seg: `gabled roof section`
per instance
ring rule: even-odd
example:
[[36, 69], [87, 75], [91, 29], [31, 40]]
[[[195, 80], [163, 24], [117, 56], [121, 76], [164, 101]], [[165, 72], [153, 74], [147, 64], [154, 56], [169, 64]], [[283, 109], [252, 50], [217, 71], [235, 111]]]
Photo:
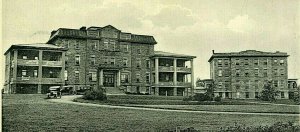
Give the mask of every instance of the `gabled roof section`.
[[211, 57], [208, 61], [209, 63], [213, 58], [220, 57], [288, 57], [289, 55], [287, 53], [283, 52], [275, 51], [277, 52], [267, 52], [252, 50], [248, 50], [244, 51], [238, 52], [220, 53], [214, 53], [214, 52], [213, 50], [213, 55]]
[[197, 57], [195, 56], [188, 55], [182, 54], [178, 54], [169, 52], [159, 51], [154, 51], [154, 55], [151, 57], [165, 57], [180, 58], [185, 58], [192, 59]]
[[6, 55], [10, 50], [15, 49], [41, 49], [52, 50], [56, 50], [65, 51], [68, 49], [61, 47], [57, 46], [53, 44], [38, 43], [34, 43], [32, 44], [17, 44], [11, 45], [11, 47], [3, 54]]
[[113, 29], [120, 31], [120, 30], [111, 25], [106, 25], [108, 26], [104, 26], [102, 29], [108, 28]]

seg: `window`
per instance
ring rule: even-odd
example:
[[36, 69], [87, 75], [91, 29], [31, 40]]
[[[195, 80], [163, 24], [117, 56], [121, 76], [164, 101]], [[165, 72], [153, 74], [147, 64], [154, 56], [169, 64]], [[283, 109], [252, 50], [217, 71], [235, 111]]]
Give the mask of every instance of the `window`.
[[120, 45], [122, 51], [124, 52], [128, 52], [129, 46], [128, 48], [128, 44], [124, 44]]
[[255, 98], [258, 98], [259, 97], [259, 93], [257, 92], [255, 92]]
[[263, 72], [264, 77], [267, 77], [268, 76], [267, 69], [264, 69], [264, 74]]
[[218, 66], [221, 67], [222, 65], [222, 59], [218, 59]]
[[222, 97], [222, 92], [219, 92], [219, 96]]
[[34, 70], [34, 77], [38, 77], [38, 70]]
[[280, 69], [280, 73], [282, 77], [284, 74], [284, 69]]
[[239, 59], [236, 59], [236, 65], [239, 65], [240, 63]]
[[274, 59], [274, 64], [277, 64], [277, 59]]
[[137, 50], [138, 55], [139, 54], [141, 54], [141, 49], [139, 47]]
[[129, 83], [129, 73], [122, 73], [121, 76], [121, 82], [124, 83]]
[[245, 89], [249, 89], [250, 85], [250, 79], [249, 81], [245, 81]]
[[112, 45], [112, 51], [116, 51], [115, 50], [116, 41], [112, 40], [110, 40], [110, 44]]
[[245, 92], [245, 98], [249, 98], [249, 92]]
[[27, 56], [23, 55], [22, 58], [22, 59], [27, 60], [28, 59]]
[[259, 60], [257, 59], [254, 60], [254, 65], [258, 65], [259, 64]]
[[268, 64], [268, 61], [266, 59], [263, 64], [266, 65]]
[[284, 92], [281, 92], [281, 98], [285, 98]]
[[218, 76], [221, 77], [222, 75], [222, 70], [219, 70], [218, 72]]
[[89, 77], [89, 81], [97, 81], [97, 73], [95, 72], [89, 72], [90, 76]]
[[150, 73], [146, 73], [146, 82], [149, 83], [150, 83]]
[[249, 65], [249, 63], [248, 59], [245, 59], [244, 62], [245, 65]]
[[258, 89], [258, 80], [255, 80], [255, 89]]
[[104, 64], [108, 64], [108, 57], [104, 57]]
[[282, 81], [281, 79], [280, 83], [280, 87], [283, 88], [285, 84], [283, 79]]
[[79, 82], [79, 71], [77, 69], [75, 72], [75, 81], [78, 82]]
[[79, 41], [75, 41], [75, 49], [79, 49]]
[[151, 62], [150, 64], [150, 60], [146, 60], [147, 68], [150, 68]]
[[91, 55], [91, 65], [95, 65], [95, 55]]
[[219, 82], [218, 85], [219, 88], [222, 88], [222, 82]]
[[92, 50], [97, 50], [98, 48], [98, 41], [96, 40], [92, 40], [94, 41], [91, 41]]
[[140, 82], [140, 74], [136, 74], [136, 82]]
[[248, 69], [246, 69], [245, 73], [245, 77], [249, 77], [250, 75]]
[[111, 58], [110, 60], [110, 64], [113, 65], [115, 65], [115, 58]]
[[278, 70], [276, 69], [274, 69], [273, 72], [276, 77], [278, 74]]
[[123, 58], [123, 66], [128, 66], [128, 59], [127, 58]]
[[22, 77], [26, 77], [27, 75], [27, 70], [22, 70]]
[[80, 65], [80, 55], [76, 55], [75, 58], [75, 65]]
[[240, 70], [238, 69], [236, 69], [236, 76], [239, 77], [240, 75]]
[[64, 72], [64, 80], [68, 80], [68, 71], [66, 69]]
[[105, 38], [103, 44], [104, 42], [104, 49], [107, 50], [109, 49], [109, 44], [108, 46], [109, 41], [106, 39]]
[[257, 68], [255, 68], [255, 77], [258, 77], [259, 75], [259, 69]]
[[284, 65], [284, 60], [282, 58], [280, 61], [280, 65]]
[[139, 59], [138, 58], [136, 64], [137, 68], [140, 68], [141, 66], [141, 60]]
[[278, 86], [278, 80], [274, 80], [273, 84], [276, 89]]

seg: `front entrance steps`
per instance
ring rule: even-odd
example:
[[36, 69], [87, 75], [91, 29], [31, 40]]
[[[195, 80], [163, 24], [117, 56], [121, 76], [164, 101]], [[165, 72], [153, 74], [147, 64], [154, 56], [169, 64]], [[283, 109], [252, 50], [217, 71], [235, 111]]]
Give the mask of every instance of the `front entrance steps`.
[[109, 95], [125, 95], [125, 92], [118, 87], [104, 87], [106, 91], [106, 94]]

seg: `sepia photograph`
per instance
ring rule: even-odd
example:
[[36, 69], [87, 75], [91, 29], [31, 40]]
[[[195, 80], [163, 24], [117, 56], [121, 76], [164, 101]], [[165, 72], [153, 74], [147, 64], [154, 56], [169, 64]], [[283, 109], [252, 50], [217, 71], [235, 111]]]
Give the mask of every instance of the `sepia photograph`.
[[113, 132], [204, 132], [300, 132], [300, 0], [294, 0], [25, 0], [2, 0], [1, 51], [1, 62], [0, 71], [2, 128], [2, 132]]

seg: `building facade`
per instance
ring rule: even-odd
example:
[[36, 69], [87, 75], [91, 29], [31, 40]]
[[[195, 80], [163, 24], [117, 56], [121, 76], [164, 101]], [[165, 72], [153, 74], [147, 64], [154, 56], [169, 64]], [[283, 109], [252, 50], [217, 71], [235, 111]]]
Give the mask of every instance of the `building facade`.
[[34, 94], [35, 93], [46, 93], [48, 88], [51, 86], [64, 85], [65, 83], [64, 79], [65, 59], [65, 53], [66, 49], [54, 45], [48, 44], [24, 44], [20, 45], [12, 45], [4, 54], [6, 58], [5, 67], [5, 76], [4, 93]]
[[[177, 92], [170, 92], [169, 87], [174, 91], [178, 91], [177, 88], [182, 91], [186, 84], [181, 84], [180, 82], [174, 81], [175, 84], [164, 85], [165, 89], [159, 85], [159, 81], [154, 81], [155, 75], [159, 80], [159, 74], [154, 74], [157, 73], [155, 66], [159, 66], [155, 62], [163, 62], [159, 55], [154, 53], [154, 45], [157, 43], [153, 36], [135, 34], [123, 32], [110, 25], [103, 27], [88, 27], [90, 28], [83, 27], [79, 29], [71, 29], [61, 28], [52, 32], [50, 38], [47, 43], [56, 45], [57, 46], [67, 48], [65, 66], [65, 84], [74, 86], [77, 89], [83, 88], [88, 86], [91, 87], [104, 87], [108, 93], [115, 93], [120, 94], [125, 92], [130, 93], [134, 93], [162, 95], [183, 95], [181, 91], [177, 94]], [[176, 60], [178, 57], [178, 65], [185, 66], [181, 64], [192, 57], [182, 56], [168, 56], [168, 59]], [[176, 70], [171, 73], [173, 75], [178, 74], [180, 81], [184, 81], [181, 78], [187, 74], [191, 74], [191, 72], [181, 71], [176, 72]], [[169, 94], [164, 94], [164, 91], [169, 91]]]
[[288, 79], [288, 68], [287, 57], [288, 57], [287, 53], [279, 52], [264, 52], [252, 50], [246, 50], [246, 51], [226, 53], [214, 53], [209, 60], [210, 66], [210, 73], [211, 79], [213, 79], [216, 86], [215, 91], [215, 95], [218, 95], [224, 98], [249, 98], [253, 99], [259, 97], [264, 86], [268, 81], [272, 81], [273, 85], [280, 93], [278, 97], [284, 99], [289, 98]]
[[298, 79], [288, 79], [288, 83], [289, 95], [290, 100], [291, 99], [295, 98], [294, 97], [295, 92], [298, 92], [299, 88], [298, 90], [298, 86], [297, 83]]
[[194, 82], [193, 61], [194, 57], [195, 59], [197, 57], [193, 56], [179, 54], [169, 53], [170, 52], [155, 51], [155, 53], [151, 58], [153, 66], [152, 71], [153, 83], [151, 91], [151, 93], [154, 93], [155, 95], [176, 96], [187, 96], [193, 94], [193, 89], [194, 87], [192, 82]]

